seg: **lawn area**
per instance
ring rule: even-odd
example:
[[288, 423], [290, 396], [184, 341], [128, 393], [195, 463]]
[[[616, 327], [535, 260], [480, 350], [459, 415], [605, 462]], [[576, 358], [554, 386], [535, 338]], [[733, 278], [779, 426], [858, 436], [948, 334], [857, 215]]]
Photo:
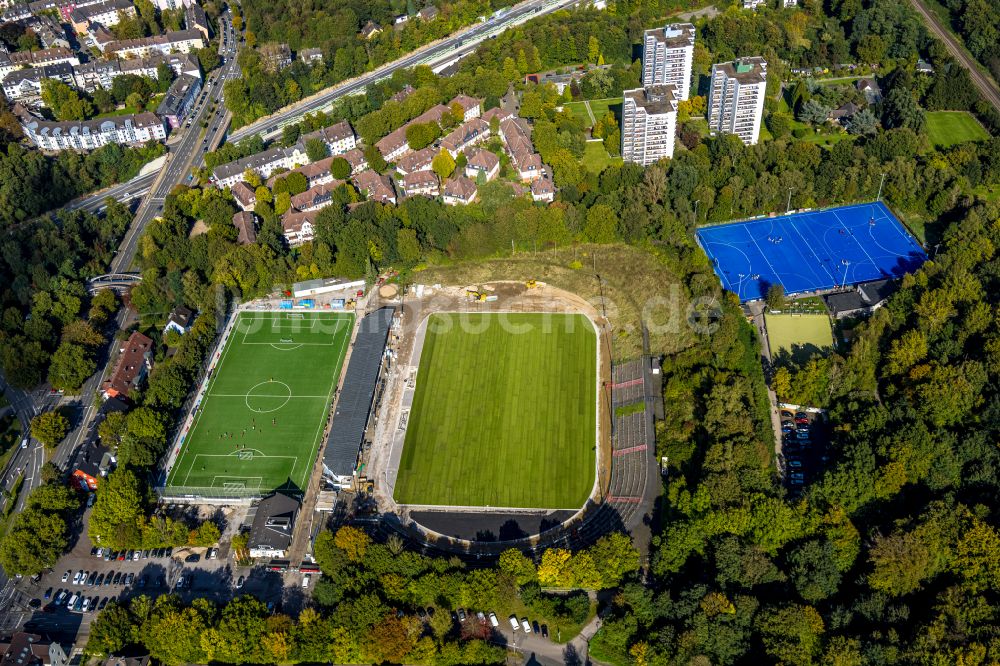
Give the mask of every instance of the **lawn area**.
[[806, 351], [807, 355], [833, 346], [833, 335], [829, 315], [825, 314], [766, 314], [765, 318], [771, 353], [775, 355], [782, 351], [792, 355]]
[[590, 119], [590, 116], [588, 115], [585, 102], [568, 102], [563, 104], [564, 109], [570, 111], [575, 116], [581, 120], [585, 128], [590, 128], [593, 124]]
[[970, 114], [964, 111], [934, 111], [926, 113], [928, 135], [934, 147], [947, 147], [970, 141], [986, 140], [990, 138], [988, 133], [978, 121]]
[[595, 119], [601, 119], [609, 110], [614, 113], [617, 121], [621, 124], [622, 104], [622, 97], [617, 97], [589, 101], [590, 107], [594, 115]]
[[245, 489], [266, 492], [279, 488], [304, 489], [314, 462], [351, 333], [354, 315], [349, 313], [242, 312], [229, 338], [181, 451], [166, 485], [175, 492], [209, 489], [238, 493]]
[[610, 156], [601, 141], [587, 141], [583, 158], [583, 163], [587, 170], [593, 173], [601, 173], [608, 166], [622, 164], [622, 158]]
[[592, 489], [595, 480], [597, 335], [590, 321], [582, 315], [525, 313], [505, 314], [468, 313], [464, 314], [434, 314], [429, 318], [394, 496], [399, 503], [411, 504], [570, 509], [582, 507]]

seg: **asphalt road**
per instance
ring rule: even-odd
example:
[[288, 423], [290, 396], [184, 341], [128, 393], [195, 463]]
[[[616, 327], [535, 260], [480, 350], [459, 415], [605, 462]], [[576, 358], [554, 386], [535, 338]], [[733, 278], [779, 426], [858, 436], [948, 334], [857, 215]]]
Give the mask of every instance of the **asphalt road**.
[[278, 134], [283, 126], [295, 122], [304, 115], [325, 109], [342, 96], [362, 93], [365, 87], [383, 79], [389, 78], [397, 70], [424, 64], [433, 65], [472, 51], [483, 41], [502, 32], [509, 27], [574, 4], [579, 0], [529, 0], [516, 5], [501, 16], [491, 16], [487, 21], [476, 24], [465, 31], [442, 40], [359, 77], [335, 86], [232, 133], [227, 140], [236, 142], [255, 134], [261, 134], [268, 139]]
[[937, 16], [925, 6], [921, 0], [911, 0], [912, 4], [934, 35], [944, 43], [949, 52], [968, 72], [972, 81], [982, 95], [996, 110], [1000, 112], [1000, 89], [992, 79], [981, 71], [979, 63], [966, 51], [947, 26], [942, 23]]

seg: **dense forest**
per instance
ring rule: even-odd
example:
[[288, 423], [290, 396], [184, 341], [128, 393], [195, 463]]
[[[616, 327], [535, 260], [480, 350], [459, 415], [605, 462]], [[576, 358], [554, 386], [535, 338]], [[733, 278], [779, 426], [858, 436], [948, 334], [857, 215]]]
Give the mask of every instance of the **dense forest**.
[[1000, 4], [995, 0], [930, 0], [927, 4], [945, 18], [950, 26], [961, 38], [967, 48], [989, 71], [995, 79], [1000, 78]]

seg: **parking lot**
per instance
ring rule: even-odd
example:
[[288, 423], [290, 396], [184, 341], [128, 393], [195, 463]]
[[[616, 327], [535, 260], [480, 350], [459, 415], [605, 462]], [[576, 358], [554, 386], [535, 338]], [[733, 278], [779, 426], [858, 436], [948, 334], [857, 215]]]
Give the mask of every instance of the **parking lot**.
[[787, 487], [794, 493], [800, 492], [806, 484], [816, 479], [825, 467], [828, 457], [828, 425], [821, 414], [809, 412], [782, 409], [780, 413], [782, 433], [782, 449], [779, 464]]
[[25, 630], [45, 632], [60, 640], [74, 641], [89, 634], [89, 626], [100, 610], [113, 600], [125, 600], [142, 595], [154, 597], [169, 593], [176, 594], [186, 601], [201, 597], [221, 603], [241, 594], [253, 594], [273, 608], [297, 609], [305, 603], [300, 574], [271, 572], [262, 567], [235, 567], [226, 546], [220, 549], [192, 548], [158, 549], [142, 551], [99, 552], [84, 533], [69, 554], [61, 558], [57, 569], [44, 574], [37, 580], [25, 580], [20, 587], [32, 612], [25, 625]]

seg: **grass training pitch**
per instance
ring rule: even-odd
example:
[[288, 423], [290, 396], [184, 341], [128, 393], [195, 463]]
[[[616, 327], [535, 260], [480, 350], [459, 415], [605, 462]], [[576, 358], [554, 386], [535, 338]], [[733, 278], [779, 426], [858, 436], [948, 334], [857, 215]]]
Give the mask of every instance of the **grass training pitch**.
[[597, 334], [591, 322], [582, 315], [548, 314], [472, 314], [435, 314], [429, 319], [418, 368], [417, 383], [394, 493], [397, 502], [411, 504], [571, 509], [583, 506], [595, 482], [597, 371]]
[[765, 314], [765, 320], [772, 355], [782, 351], [792, 354], [796, 348], [803, 348], [813, 351], [831, 348], [834, 344], [830, 320], [826, 314]]
[[355, 315], [348, 313], [241, 312], [213, 374], [179, 456], [170, 473], [166, 487], [173, 490], [202, 489], [237, 492], [244, 490], [266, 492], [280, 488], [305, 488], [318, 449], [334, 388], [338, 382]]
[[990, 138], [988, 133], [978, 120], [969, 113], [964, 111], [935, 111], [926, 113], [928, 135], [934, 147], [948, 147], [970, 141], [986, 140]]

